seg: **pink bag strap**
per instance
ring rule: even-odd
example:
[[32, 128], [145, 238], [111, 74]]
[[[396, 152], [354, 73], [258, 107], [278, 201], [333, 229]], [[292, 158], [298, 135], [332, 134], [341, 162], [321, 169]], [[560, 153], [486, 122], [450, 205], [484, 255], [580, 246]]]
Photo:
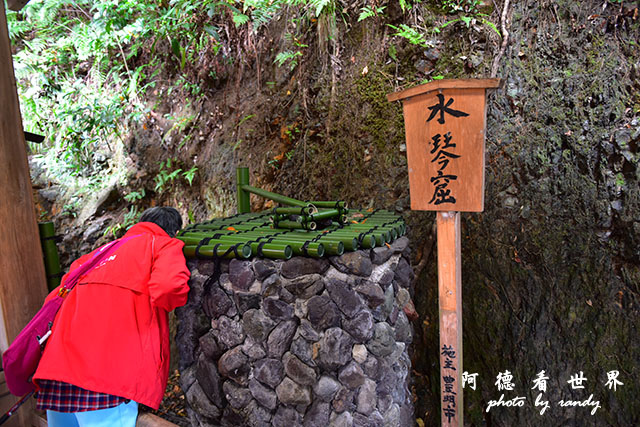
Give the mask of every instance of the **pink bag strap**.
[[101, 261], [117, 250], [122, 245], [129, 240], [138, 236], [136, 235], [121, 238], [105, 245], [98, 249], [91, 258], [70, 273], [64, 283], [64, 286], [60, 288], [58, 295], [64, 298], [74, 287], [80, 277], [92, 269]]

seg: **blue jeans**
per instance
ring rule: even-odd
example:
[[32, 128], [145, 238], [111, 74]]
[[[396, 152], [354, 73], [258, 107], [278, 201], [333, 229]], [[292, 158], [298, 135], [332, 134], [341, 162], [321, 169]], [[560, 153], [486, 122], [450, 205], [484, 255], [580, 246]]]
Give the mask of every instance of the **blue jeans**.
[[135, 427], [138, 413], [138, 404], [133, 400], [128, 403], [123, 403], [118, 406], [112, 408], [81, 412], [66, 413], [49, 410], [47, 410], [47, 421], [49, 427]]

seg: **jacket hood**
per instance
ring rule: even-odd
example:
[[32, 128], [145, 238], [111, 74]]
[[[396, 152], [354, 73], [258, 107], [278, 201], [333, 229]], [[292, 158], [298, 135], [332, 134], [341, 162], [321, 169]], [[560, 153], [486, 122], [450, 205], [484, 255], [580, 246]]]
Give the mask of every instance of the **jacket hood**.
[[154, 223], [150, 222], [139, 222], [131, 227], [126, 233], [125, 236], [130, 235], [135, 235], [145, 233], [161, 236], [170, 237], [167, 232], [164, 231], [161, 227]]

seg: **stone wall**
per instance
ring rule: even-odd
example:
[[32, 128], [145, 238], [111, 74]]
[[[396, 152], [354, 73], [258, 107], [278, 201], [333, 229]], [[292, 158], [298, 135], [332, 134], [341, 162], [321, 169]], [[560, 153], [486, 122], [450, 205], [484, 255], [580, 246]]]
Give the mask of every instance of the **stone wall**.
[[177, 310], [178, 324], [177, 342], [180, 359], [181, 386], [186, 395], [191, 424], [195, 426], [411, 426], [414, 422], [412, 399], [409, 388], [411, 367], [408, 351], [413, 332], [409, 318], [414, 318], [411, 284], [413, 273], [409, 264], [408, 238], [400, 238], [389, 247], [353, 252], [327, 259], [297, 257], [287, 261], [259, 259], [249, 260], [220, 260], [218, 266], [211, 260], [195, 260], [188, 262], [192, 274], [188, 304]]

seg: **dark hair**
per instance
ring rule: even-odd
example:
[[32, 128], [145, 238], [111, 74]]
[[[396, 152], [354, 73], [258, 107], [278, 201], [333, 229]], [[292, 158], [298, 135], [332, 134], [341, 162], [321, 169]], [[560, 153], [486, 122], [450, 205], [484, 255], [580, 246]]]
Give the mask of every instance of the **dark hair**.
[[182, 225], [182, 219], [180, 213], [175, 208], [169, 207], [154, 207], [144, 211], [141, 216], [139, 222], [152, 222], [159, 226], [171, 237], [175, 237], [177, 231], [181, 229]]

